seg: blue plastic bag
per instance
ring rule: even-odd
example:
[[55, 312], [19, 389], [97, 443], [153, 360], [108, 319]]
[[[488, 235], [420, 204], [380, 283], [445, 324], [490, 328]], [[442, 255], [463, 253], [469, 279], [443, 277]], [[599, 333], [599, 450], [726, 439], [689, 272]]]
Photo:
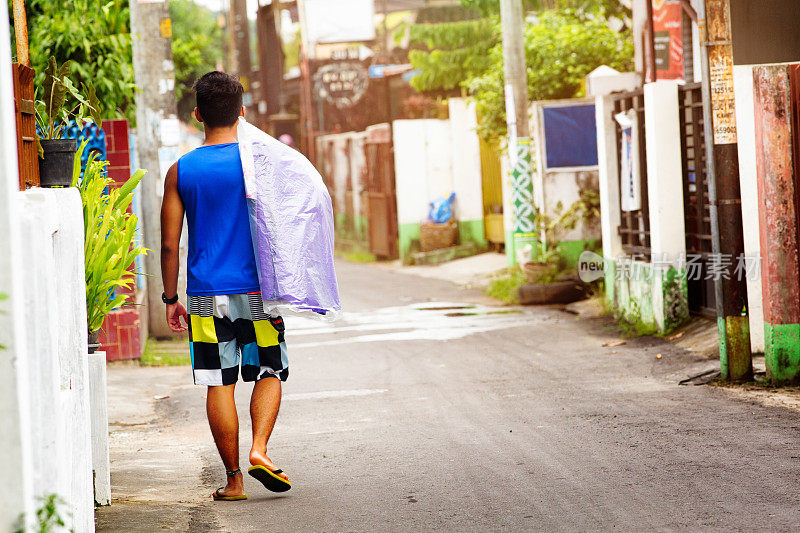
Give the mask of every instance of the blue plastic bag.
[[453, 216], [453, 207], [455, 199], [455, 193], [453, 193], [447, 198], [438, 198], [431, 202], [430, 205], [429, 219], [431, 222], [443, 224], [448, 222]]

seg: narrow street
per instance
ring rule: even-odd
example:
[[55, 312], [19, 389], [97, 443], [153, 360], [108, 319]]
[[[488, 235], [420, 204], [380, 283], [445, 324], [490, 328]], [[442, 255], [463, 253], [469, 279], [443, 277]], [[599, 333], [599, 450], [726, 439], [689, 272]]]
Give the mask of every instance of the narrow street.
[[[269, 455], [294, 481], [291, 492], [274, 496], [246, 476], [247, 502], [211, 502], [210, 493], [224, 482], [224, 473], [204, 417], [204, 388], [192, 386], [190, 367], [109, 366], [109, 391], [114, 505], [97, 511], [98, 531], [407, 531], [752, 530], [792, 530], [800, 520], [799, 412], [780, 407], [766, 407], [720, 387], [677, 385], [697, 358], [656, 338], [636, 339], [615, 348], [601, 346], [618, 338], [606, 319], [583, 319], [553, 308], [495, 308], [479, 291], [460, 288], [448, 282], [397, 273], [369, 265], [337, 263], [346, 317], [332, 325], [293, 318], [286, 320], [291, 370]], [[250, 445], [248, 403], [250, 384], [238, 387], [242, 458], [245, 462]]]

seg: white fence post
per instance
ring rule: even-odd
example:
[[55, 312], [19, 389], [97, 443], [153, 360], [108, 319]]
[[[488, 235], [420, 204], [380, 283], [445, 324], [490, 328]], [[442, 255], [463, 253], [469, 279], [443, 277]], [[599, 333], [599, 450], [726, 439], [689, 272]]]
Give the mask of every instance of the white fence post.
[[[753, 66], [734, 66], [734, 86], [738, 142], [738, 153], [744, 242], [748, 271], [750, 271], [750, 261], [757, 261], [760, 256], [759, 214], [756, 158], [755, 113], [753, 73]], [[762, 284], [760, 275], [747, 278], [748, 311], [751, 347], [752, 352], [765, 352], [765, 337]]]
[[684, 215], [681, 141], [678, 100], [678, 83], [674, 81], [661, 80], [644, 86], [648, 190], [650, 218], [651, 250], [653, 257], [665, 257], [672, 261], [677, 261], [686, 252], [685, 241], [685, 219]]
[[678, 94], [678, 82], [662, 80], [644, 85], [648, 200], [650, 224], [651, 264], [653, 275], [653, 314], [659, 331], [666, 331], [688, 318], [688, 289], [684, 262], [686, 251], [685, 221], [683, 195], [683, 177]]

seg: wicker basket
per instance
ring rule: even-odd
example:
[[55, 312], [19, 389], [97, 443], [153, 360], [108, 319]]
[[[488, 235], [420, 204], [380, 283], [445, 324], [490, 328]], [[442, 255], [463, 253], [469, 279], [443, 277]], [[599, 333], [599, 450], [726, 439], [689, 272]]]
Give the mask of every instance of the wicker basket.
[[457, 244], [458, 229], [457, 222], [451, 221], [443, 224], [439, 224], [430, 222], [425, 222], [420, 225], [420, 245], [421, 251], [426, 252], [451, 247]]

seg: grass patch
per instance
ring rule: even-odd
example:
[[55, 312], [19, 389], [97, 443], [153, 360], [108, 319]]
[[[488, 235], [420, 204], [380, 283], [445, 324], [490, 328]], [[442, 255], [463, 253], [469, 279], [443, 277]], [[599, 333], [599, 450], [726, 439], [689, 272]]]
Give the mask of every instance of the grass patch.
[[357, 248], [346, 250], [336, 250], [335, 255], [340, 258], [350, 262], [361, 263], [367, 263], [374, 262], [378, 259], [375, 255], [364, 249]]
[[352, 262], [364, 263], [375, 262], [377, 259], [375, 255], [367, 251], [359, 250], [360, 251], [347, 252], [342, 254], [341, 256], [344, 260]]
[[191, 364], [188, 341], [184, 340], [175, 340], [161, 341], [150, 338], [147, 342], [140, 362], [144, 366], [186, 366]]
[[646, 323], [639, 321], [632, 322], [620, 317], [616, 317], [619, 329], [622, 335], [627, 338], [631, 338], [647, 336], [651, 336], [658, 333], [658, 329], [655, 325]]
[[485, 291], [485, 293], [489, 296], [509, 304], [515, 304], [519, 303], [518, 292], [520, 286], [528, 283], [526, 275], [517, 268], [510, 268], [499, 272], [489, 283]]

